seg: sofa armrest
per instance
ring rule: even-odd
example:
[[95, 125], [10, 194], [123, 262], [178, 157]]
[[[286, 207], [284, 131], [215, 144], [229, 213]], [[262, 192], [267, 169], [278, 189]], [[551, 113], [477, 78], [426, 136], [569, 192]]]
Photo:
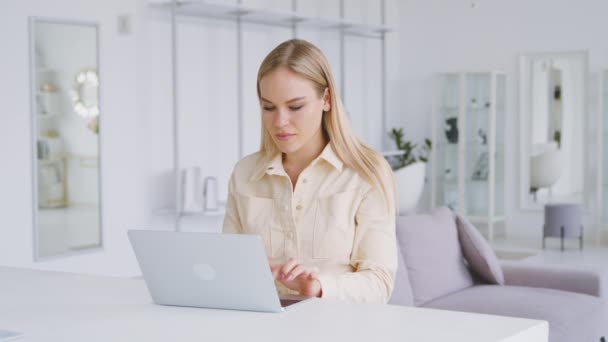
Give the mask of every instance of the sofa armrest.
[[508, 262], [502, 262], [501, 264], [504, 274], [506, 285], [547, 288], [580, 293], [600, 297], [605, 295], [604, 287], [606, 286], [601, 274], [592, 270], [584, 270], [552, 267]]

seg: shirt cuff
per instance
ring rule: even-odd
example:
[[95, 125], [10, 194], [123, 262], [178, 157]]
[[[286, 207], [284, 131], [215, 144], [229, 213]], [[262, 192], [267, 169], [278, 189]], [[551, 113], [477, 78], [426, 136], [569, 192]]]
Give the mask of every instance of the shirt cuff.
[[321, 285], [322, 294], [321, 298], [334, 299], [338, 298], [338, 290], [337, 277], [334, 275], [324, 274], [320, 274], [317, 279], [318, 279]]

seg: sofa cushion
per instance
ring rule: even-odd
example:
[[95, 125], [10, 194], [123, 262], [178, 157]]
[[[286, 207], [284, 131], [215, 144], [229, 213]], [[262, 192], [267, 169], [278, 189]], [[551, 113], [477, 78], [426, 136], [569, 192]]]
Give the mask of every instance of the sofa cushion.
[[398, 245], [398, 265], [395, 277], [395, 282], [392, 294], [390, 299], [388, 303], [390, 304], [408, 306], [414, 306], [414, 300], [411, 286], [406, 267], [403, 260], [402, 254]]
[[471, 312], [549, 321], [549, 342], [595, 341], [608, 332], [601, 329], [608, 330], [605, 323], [608, 319], [606, 303], [597, 297], [559, 290], [513, 286], [479, 285], [437, 299], [426, 304], [425, 307], [438, 309]]
[[505, 281], [501, 266], [495, 253], [489, 244], [473, 224], [465, 218], [458, 215], [456, 217], [456, 224], [458, 232], [458, 236], [463, 254], [470, 268], [480, 279], [489, 284], [497, 284], [504, 285]]
[[412, 287], [414, 302], [417, 306], [444, 295], [464, 289], [473, 285], [473, 279], [465, 264], [458, 239], [456, 226], [452, 212], [447, 208], [439, 208], [427, 214], [397, 217], [397, 238]]

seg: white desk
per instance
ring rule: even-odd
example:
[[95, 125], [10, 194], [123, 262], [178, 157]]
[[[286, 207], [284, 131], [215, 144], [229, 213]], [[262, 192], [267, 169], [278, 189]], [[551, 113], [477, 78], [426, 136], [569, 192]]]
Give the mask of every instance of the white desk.
[[350, 341], [468, 341], [546, 342], [548, 338], [548, 323], [541, 321], [387, 305], [365, 305], [315, 300], [301, 304], [283, 313], [276, 314], [161, 306], [152, 303], [143, 280], [88, 276], [6, 268], [0, 268], [0, 329], [20, 331], [26, 335], [17, 341], [203, 341]]

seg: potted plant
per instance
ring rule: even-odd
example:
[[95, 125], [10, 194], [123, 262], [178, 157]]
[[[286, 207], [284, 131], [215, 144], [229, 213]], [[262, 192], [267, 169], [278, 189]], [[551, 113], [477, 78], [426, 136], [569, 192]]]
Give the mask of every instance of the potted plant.
[[386, 154], [397, 181], [398, 200], [398, 210], [400, 215], [404, 215], [414, 211], [421, 196], [425, 181], [426, 169], [426, 164], [428, 160], [428, 156], [432, 148], [432, 143], [430, 139], [426, 138], [421, 146], [404, 138], [403, 128], [394, 128], [390, 131], [389, 136], [394, 142], [398, 151], [392, 153]]

